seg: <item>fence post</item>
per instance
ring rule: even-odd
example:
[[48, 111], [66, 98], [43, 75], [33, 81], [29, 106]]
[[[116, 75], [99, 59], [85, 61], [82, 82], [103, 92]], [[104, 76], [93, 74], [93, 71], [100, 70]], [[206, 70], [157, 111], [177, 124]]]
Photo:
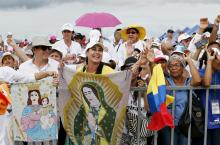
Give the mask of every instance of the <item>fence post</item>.
[[[174, 120], [175, 120], [175, 96], [176, 96], [176, 91], [175, 90], [173, 90], [173, 97], [174, 97], [174, 100], [172, 105], [172, 115]], [[175, 126], [174, 126], [174, 128], [171, 129], [171, 145], [174, 145], [174, 129], [175, 129]], [[175, 124], [174, 124], [175, 125]]]
[[140, 89], [138, 92], [138, 120], [137, 133], [137, 144], [139, 145], [140, 141], [140, 135], [141, 121], [140, 123], [141, 119], [141, 95], [142, 91]]
[[154, 134], [154, 144], [152, 145], [157, 145], [158, 132], [155, 131]]
[[204, 133], [204, 145], [206, 145], [207, 141], [207, 131], [208, 117], [208, 101], [209, 93], [209, 89], [206, 89], [206, 97], [205, 110], [205, 120]]
[[192, 89], [190, 85], [190, 91], [189, 92], [190, 94], [188, 102], [189, 100], [189, 105], [188, 103], [189, 107], [189, 112], [190, 124], [188, 130], [188, 139], [187, 137], [188, 141], [188, 145], [192, 144], [191, 143], [191, 123], [192, 109]]

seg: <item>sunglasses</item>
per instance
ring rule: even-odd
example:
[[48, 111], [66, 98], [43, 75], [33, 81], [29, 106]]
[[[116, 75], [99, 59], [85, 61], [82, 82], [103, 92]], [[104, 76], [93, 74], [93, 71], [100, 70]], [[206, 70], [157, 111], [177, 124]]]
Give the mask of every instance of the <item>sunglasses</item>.
[[136, 34], [138, 33], [134, 31], [131, 31], [127, 32], [127, 34]]
[[72, 32], [68, 30], [64, 30], [63, 33], [70, 33]]
[[44, 51], [48, 50], [51, 51], [53, 49], [51, 47], [45, 46], [38, 46], [40, 47], [36, 47], [36, 49], [40, 49]]

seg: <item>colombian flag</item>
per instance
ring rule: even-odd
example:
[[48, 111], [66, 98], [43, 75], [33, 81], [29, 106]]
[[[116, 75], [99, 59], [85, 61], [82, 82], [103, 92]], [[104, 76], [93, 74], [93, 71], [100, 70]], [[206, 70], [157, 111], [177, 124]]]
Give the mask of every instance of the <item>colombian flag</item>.
[[166, 106], [173, 101], [173, 97], [166, 95], [166, 87], [164, 75], [160, 63], [153, 68], [153, 73], [148, 86], [147, 93], [147, 98], [150, 109], [152, 113], [152, 117], [150, 122], [148, 126], [148, 129], [157, 131], [158, 130], [159, 130], [166, 126], [170, 126], [171, 128], [175, 128], [174, 127], [173, 119], [171, 114], [168, 110]]

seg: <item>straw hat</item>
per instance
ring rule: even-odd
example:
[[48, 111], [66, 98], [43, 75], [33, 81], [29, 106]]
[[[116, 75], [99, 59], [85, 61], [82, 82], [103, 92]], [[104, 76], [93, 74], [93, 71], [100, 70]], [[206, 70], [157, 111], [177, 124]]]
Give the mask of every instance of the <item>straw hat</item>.
[[146, 31], [145, 28], [139, 25], [135, 24], [133, 24], [129, 25], [129, 26], [125, 28], [120, 31], [121, 35], [121, 37], [125, 40], [129, 39], [128, 38], [127, 30], [133, 28], [138, 30], [139, 32], [139, 39], [143, 40], [144, 39], [146, 35]]

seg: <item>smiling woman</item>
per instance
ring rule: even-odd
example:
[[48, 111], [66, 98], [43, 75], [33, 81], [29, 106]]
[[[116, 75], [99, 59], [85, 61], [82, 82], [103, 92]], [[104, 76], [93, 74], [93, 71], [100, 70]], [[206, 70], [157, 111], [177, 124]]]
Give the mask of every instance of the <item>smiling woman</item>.
[[104, 47], [102, 43], [96, 42], [90, 42], [87, 46], [85, 50], [86, 54], [86, 64], [82, 67], [79, 68], [78, 71], [89, 73], [100, 74], [107, 74], [112, 73], [115, 71], [109, 67], [102, 62], [103, 52]]

